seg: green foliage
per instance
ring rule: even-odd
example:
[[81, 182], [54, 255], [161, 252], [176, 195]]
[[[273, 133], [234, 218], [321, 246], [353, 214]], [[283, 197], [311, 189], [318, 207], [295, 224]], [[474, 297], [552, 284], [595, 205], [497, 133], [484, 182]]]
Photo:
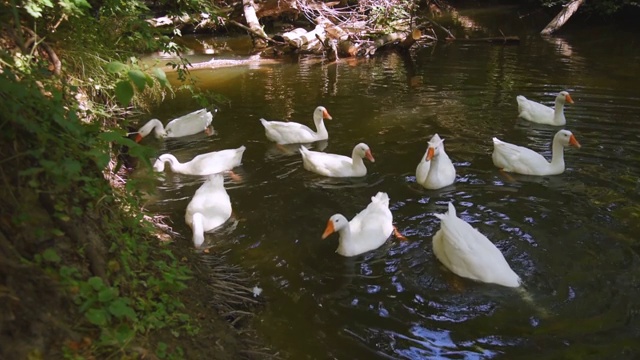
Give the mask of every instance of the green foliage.
[[120, 105], [125, 107], [129, 105], [136, 92], [143, 92], [147, 87], [152, 88], [157, 82], [159, 86], [171, 90], [171, 86], [166, 76], [166, 73], [161, 69], [156, 67], [149, 69], [140, 67], [136, 58], [131, 58], [129, 64], [124, 64], [118, 61], [112, 61], [106, 65], [106, 70], [110, 73], [118, 77], [118, 81], [115, 85], [115, 94]]
[[82, 15], [81, 14], [92, 6], [85, 0], [60, 0], [55, 3], [50, 0], [27, 0], [23, 2], [22, 7], [26, 10], [28, 14], [35, 18], [41, 17], [46, 10], [53, 10], [57, 7], [62, 14], [74, 16]]
[[[150, 156], [150, 150], [125, 137], [123, 130], [113, 129], [105, 131], [96, 123], [83, 122], [78, 115], [77, 105], [66, 100], [74, 98], [75, 88], [61, 83], [52, 82], [17, 73], [7, 66], [0, 74], [0, 113], [4, 114], [0, 126], [3, 130], [0, 135], [3, 144], [11, 144], [12, 155], [5, 152], [10, 148], [3, 147], [3, 168], [10, 164], [12, 172], [8, 180], [36, 193], [47, 193], [53, 200], [53, 216], [62, 222], [70, 222], [88, 213], [103, 214], [104, 241], [110, 245], [109, 284], [98, 277], [86, 277], [82, 270], [68, 264], [55, 248], [48, 249], [34, 257], [35, 262], [48, 269], [48, 273], [58, 278], [70, 292], [85, 320], [99, 331], [98, 339], [93, 344], [98, 354], [126, 348], [136, 336], [147, 334], [151, 330], [169, 327], [178, 336], [182, 333], [192, 333], [198, 329], [191, 325], [188, 316], [181, 312], [183, 306], [176, 294], [186, 288], [185, 282], [190, 276], [189, 271], [169, 251], [154, 247], [151, 243], [139, 240], [149, 236], [152, 227], [141, 226], [142, 215], [127, 214], [125, 208], [140, 208], [135, 197], [114, 192], [103, 176], [103, 170], [112, 157], [112, 144], [129, 146], [131, 153], [147, 160]], [[131, 70], [122, 70], [137, 90], [149, 85], [147, 76]], [[16, 224], [31, 218], [30, 210], [27, 206], [14, 215]], [[42, 227], [41, 232], [48, 232], [54, 237], [65, 235], [59, 229]]]
[[392, 0], [384, 2], [366, 0], [364, 1], [369, 3], [368, 21], [374, 25], [381, 33], [392, 33], [398, 31], [405, 31], [410, 28], [411, 14], [411, 10], [413, 6], [413, 0]]
[[[20, 51], [0, 51], [0, 174], [3, 180], [4, 194], [13, 194], [2, 201], [0, 211], [11, 216], [12, 226], [25, 227], [36, 224], [31, 231], [40, 237], [55, 242], [66, 236], [67, 224], [82, 222], [91, 219], [99, 224], [101, 240], [108, 248], [105, 278], [88, 275], [84, 247], [88, 245], [81, 242], [65, 248], [52, 247], [23, 260], [41, 268], [55, 281], [61, 283], [75, 304], [83, 322], [79, 326], [90, 340], [84, 354], [69, 346], [64, 352], [66, 358], [107, 358], [117, 354], [129, 356], [130, 346], [146, 342], [145, 337], [154, 330], [167, 329], [176, 337], [196, 334], [199, 330], [186, 313], [177, 294], [185, 290], [191, 272], [171, 252], [149, 238], [154, 230], [135, 209], [142, 208], [130, 181], [120, 190], [113, 188], [105, 178], [120, 148], [128, 147], [128, 154], [149, 167], [154, 151], [127, 138], [127, 123], [123, 121], [132, 104], [139, 107], [173, 92], [166, 74], [157, 64], [147, 65], [138, 60], [134, 54], [149, 51], [181, 52], [181, 48], [144, 21], [150, 9], [141, 1], [106, 0], [88, 13], [88, 3], [83, 0], [31, 0], [18, 2], [13, 6], [6, 2], [0, 4], [0, 20], [9, 27], [16, 23], [32, 24], [34, 30], [46, 30], [46, 43], [54, 44], [63, 66], [62, 76], [52, 78], [47, 59], [37, 55], [37, 43], [27, 54]], [[49, 223], [37, 221], [26, 195], [37, 202], [39, 197], [48, 198], [51, 204]], [[151, 349], [162, 359], [184, 359], [184, 351], [161, 344]], [[188, 62], [181, 58], [172, 65], [184, 80], [188, 79]], [[175, 11], [200, 4], [206, 1], [179, 1]]]
[[213, 1], [203, 0], [158, 0], [154, 3], [156, 7], [161, 8], [171, 14], [192, 13], [204, 13], [215, 14], [220, 10], [215, 6]]

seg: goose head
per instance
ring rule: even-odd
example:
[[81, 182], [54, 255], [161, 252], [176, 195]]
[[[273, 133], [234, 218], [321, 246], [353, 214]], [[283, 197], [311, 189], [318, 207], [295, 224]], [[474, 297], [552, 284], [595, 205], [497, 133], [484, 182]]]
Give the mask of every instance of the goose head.
[[156, 130], [156, 137], [160, 137], [164, 135], [163, 131], [164, 131], [162, 123], [157, 119], [151, 119], [144, 125], [138, 130], [135, 140], [136, 142], [140, 142], [143, 138], [149, 135], [152, 131]]
[[313, 117], [314, 121], [317, 125], [319, 123], [324, 119], [326, 119], [331, 120], [332, 118], [324, 106], [318, 106], [314, 111]]
[[444, 145], [443, 146], [444, 139], [441, 139], [438, 134], [435, 134], [429, 142], [429, 146], [425, 158], [426, 161], [429, 161], [433, 159], [433, 157], [439, 154]]
[[164, 171], [165, 167], [165, 162], [171, 162], [171, 155], [169, 154], [161, 154], [154, 163], [153, 166], [154, 171], [159, 172], [160, 172]]
[[322, 239], [326, 239], [329, 236], [335, 232], [339, 232], [343, 229], [348, 228], [349, 222], [343, 215], [339, 214], [335, 214], [331, 216], [327, 223], [327, 225], [322, 235]]
[[556, 133], [556, 134], [553, 141], [555, 143], [559, 143], [563, 145], [565, 147], [569, 146], [573, 146], [578, 148], [582, 147], [570, 130], [561, 130]]
[[375, 160], [370, 149], [368, 145], [364, 143], [360, 143], [354, 147], [353, 151], [353, 155], [357, 156], [361, 158], [367, 158], [370, 162], [375, 162]]
[[556, 102], [573, 104], [574, 102], [571, 97], [569, 93], [566, 91], [562, 91], [557, 95], [556, 100]]

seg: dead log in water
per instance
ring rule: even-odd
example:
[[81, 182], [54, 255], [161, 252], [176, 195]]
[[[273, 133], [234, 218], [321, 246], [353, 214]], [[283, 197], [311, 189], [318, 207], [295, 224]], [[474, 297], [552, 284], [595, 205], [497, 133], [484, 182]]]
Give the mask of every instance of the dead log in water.
[[317, 25], [312, 31], [308, 31], [302, 28], [297, 28], [291, 31], [285, 33], [278, 37], [282, 39], [287, 44], [292, 48], [298, 51], [318, 53], [322, 51], [322, 42], [324, 41], [326, 34], [325, 30], [323, 26]]
[[[189, 70], [214, 69], [238, 66], [250, 66], [269, 65], [282, 63], [282, 60], [263, 58], [259, 55], [255, 55], [247, 59], [236, 60], [230, 59], [219, 59], [221, 60], [213, 59], [208, 61], [190, 64], [188, 67]], [[166, 67], [163, 69], [167, 72], [175, 71], [175, 69], [170, 67]]]

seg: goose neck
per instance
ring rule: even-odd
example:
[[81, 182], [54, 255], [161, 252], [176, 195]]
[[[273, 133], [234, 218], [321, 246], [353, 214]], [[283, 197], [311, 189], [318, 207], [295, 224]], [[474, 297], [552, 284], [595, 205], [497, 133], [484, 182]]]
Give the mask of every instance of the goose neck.
[[322, 118], [318, 119], [314, 119], [317, 134], [321, 137], [325, 137], [326, 135], [328, 138], [328, 132], [325, 126], [324, 122]]
[[192, 224], [193, 238], [194, 246], [198, 249], [204, 242], [204, 226], [203, 221], [204, 223], [203, 215], [199, 213], [195, 213], [192, 217]]
[[560, 142], [559, 140], [554, 139], [552, 147], [552, 157], [551, 164], [552, 168], [564, 168], [564, 147]]
[[164, 126], [160, 120], [156, 119], [153, 119], [148, 122], [151, 124], [154, 134], [156, 138], [160, 138], [166, 136], [167, 134], [165, 129]]

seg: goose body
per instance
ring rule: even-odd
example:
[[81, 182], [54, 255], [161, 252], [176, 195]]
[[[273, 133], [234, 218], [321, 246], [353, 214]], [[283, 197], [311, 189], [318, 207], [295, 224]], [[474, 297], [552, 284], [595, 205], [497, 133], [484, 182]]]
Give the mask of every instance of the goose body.
[[224, 187], [224, 178], [222, 174], [213, 174], [197, 189], [193, 197], [186, 208], [185, 219], [186, 223], [192, 228], [194, 247], [199, 248], [204, 242], [204, 233], [211, 231], [220, 226], [230, 218], [232, 212], [232, 208], [229, 196]]
[[323, 120], [332, 118], [323, 106], [319, 106], [314, 110], [313, 118], [317, 131], [314, 131], [307, 126], [296, 122], [270, 121], [263, 119], [260, 120], [265, 129], [265, 134], [268, 139], [279, 144], [306, 143], [311, 143], [317, 141], [328, 139], [328, 133]]
[[424, 156], [421, 160], [416, 169], [416, 181], [421, 185], [427, 189], [439, 189], [455, 183], [456, 171], [454, 165], [446, 153], [444, 147], [443, 139], [441, 139], [437, 133], [431, 139], [427, 150]]
[[305, 146], [300, 145], [300, 150], [302, 157], [303, 165], [306, 170], [325, 176], [332, 177], [359, 177], [367, 175], [367, 170], [363, 160], [365, 157], [372, 162], [376, 162], [368, 145], [361, 143], [355, 146], [350, 157], [340, 155], [308, 150]]
[[229, 149], [201, 154], [196, 156], [188, 162], [180, 163], [174, 155], [170, 154], [164, 154], [159, 156], [153, 166], [154, 170], [158, 172], [164, 171], [165, 163], [168, 163], [173, 172], [188, 175], [208, 175], [230, 170], [235, 167], [241, 164], [243, 154], [246, 148], [244, 145], [236, 149]]
[[448, 213], [435, 215], [441, 220], [441, 227], [433, 237], [433, 251], [438, 260], [448, 269], [459, 276], [486, 283], [493, 283], [509, 287], [518, 287], [521, 283], [519, 276], [512, 270], [500, 250], [486, 237], [465, 221], [457, 217], [455, 208], [452, 203], [448, 203]]
[[495, 166], [505, 171], [526, 175], [536, 175], [540, 176], [561, 174], [565, 171], [564, 154], [564, 147], [569, 146], [574, 146], [580, 149], [580, 145], [573, 134], [567, 130], [560, 130], [555, 134], [552, 144], [552, 159], [549, 163], [546, 158], [540, 154], [528, 148], [504, 142], [494, 137], [493, 140], [494, 147], [492, 155], [492, 159]]
[[152, 132], [154, 132], [156, 138], [173, 137], [180, 137], [192, 135], [207, 131], [213, 119], [213, 114], [205, 108], [204, 108], [172, 120], [165, 126], [157, 119], [150, 120], [139, 129], [135, 141], [140, 142], [141, 140]]
[[387, 194], [383, 192], [378, 192], [371, 200], [368, 206], [349, 221], [342, 214], [335, 214], [329, 219], [322, 237], [323, 240], [336, 231], [339, 233], [339, 245], [336, 251], [339, 254], [348, 257], [355, 256], [376, 249], [384, 244], [389, 237], [394, 232], [393, 219], [389, 206], [389, 198]]
[[565, 91], [562, 91], [556, 96], [554, 109], [540, 103], [527, 99], [523, 96], [517, 96], [516, 99], [518, 104], [519, 116], [520, 117], [526, 120], [537, 123], [558, 126], [564, 126], [566, 123], [564, 112], [564, 107], [565, 103], [573, 104], [573, 101], [569, 93]]

